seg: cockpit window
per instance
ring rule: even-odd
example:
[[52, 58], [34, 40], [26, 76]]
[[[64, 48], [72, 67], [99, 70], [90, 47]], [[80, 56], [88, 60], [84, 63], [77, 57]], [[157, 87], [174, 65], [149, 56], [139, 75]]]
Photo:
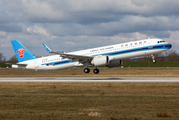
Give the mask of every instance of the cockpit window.
[[159, 41], [156, 43], [164, 43], [166, 41]]

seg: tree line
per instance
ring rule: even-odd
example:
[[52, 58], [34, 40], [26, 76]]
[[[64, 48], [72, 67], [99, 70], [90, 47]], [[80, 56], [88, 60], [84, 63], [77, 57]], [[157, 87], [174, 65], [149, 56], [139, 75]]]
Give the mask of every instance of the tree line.
[[[174, 50], [170, 49], [172, 50], [168, 50], [168, 51], [156, 54], [154, 54], [155, 58], [156, 61], [159, 62], [174, 62], [179, 61], [179, 53], [178, 53]], [[137, 57], [123, 60], [125, 61], [123, 62], [145, 62], [152, 61], [152, 60], [151, 56], [147, 55], [149, 56]], [[0, 52], [0, 63], [17, 63], [18, 61], [16, 57], [16, 55], [13, 55], [8, 61], [2, 52]]]
[[17, 63], [18, 61], [16, 57], [16, 55], [13, 55], [8, 61], [2, 52], [0, 52], [0, 63]]

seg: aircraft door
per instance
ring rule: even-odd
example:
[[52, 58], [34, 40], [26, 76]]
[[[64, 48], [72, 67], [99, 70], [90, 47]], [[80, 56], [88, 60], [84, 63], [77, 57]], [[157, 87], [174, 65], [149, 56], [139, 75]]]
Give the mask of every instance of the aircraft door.
[[149, 45], [151, 44], [151, 40], [149, 40], [147, 41]]
[[36, 69], [40, 68], [39, 67], [39, 63], [38, 60], [34, 60], [34, 64]]

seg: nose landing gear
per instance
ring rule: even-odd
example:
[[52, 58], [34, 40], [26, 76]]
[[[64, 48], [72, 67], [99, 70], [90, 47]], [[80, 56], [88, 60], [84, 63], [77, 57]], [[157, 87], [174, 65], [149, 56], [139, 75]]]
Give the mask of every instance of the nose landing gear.
[[151, 56], [154, 64], [155, 62], [156, 64], [156, 62], [155, 58], [153, 54], [151, 54]]

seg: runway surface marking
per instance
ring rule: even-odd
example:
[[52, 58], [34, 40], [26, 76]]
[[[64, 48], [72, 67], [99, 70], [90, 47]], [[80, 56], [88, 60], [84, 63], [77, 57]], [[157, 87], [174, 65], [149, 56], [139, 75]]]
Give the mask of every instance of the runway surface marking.
[[120, 77], [113, 77], [115, 78], [109, 77], [20, 77], [18, 78], [0, 78], [0, 82], [2, 83], [3, 82], [48, 82], [69, 83], [73, 83], [84, 82], [82, 83], [91, 82], [108, 83], [113, 83], [111, 82], [118, 83], [179, 83], [179, 78], [164, 78], [158, 77], [160, 78], [152, 77], [148, 78], [144, 77]]

